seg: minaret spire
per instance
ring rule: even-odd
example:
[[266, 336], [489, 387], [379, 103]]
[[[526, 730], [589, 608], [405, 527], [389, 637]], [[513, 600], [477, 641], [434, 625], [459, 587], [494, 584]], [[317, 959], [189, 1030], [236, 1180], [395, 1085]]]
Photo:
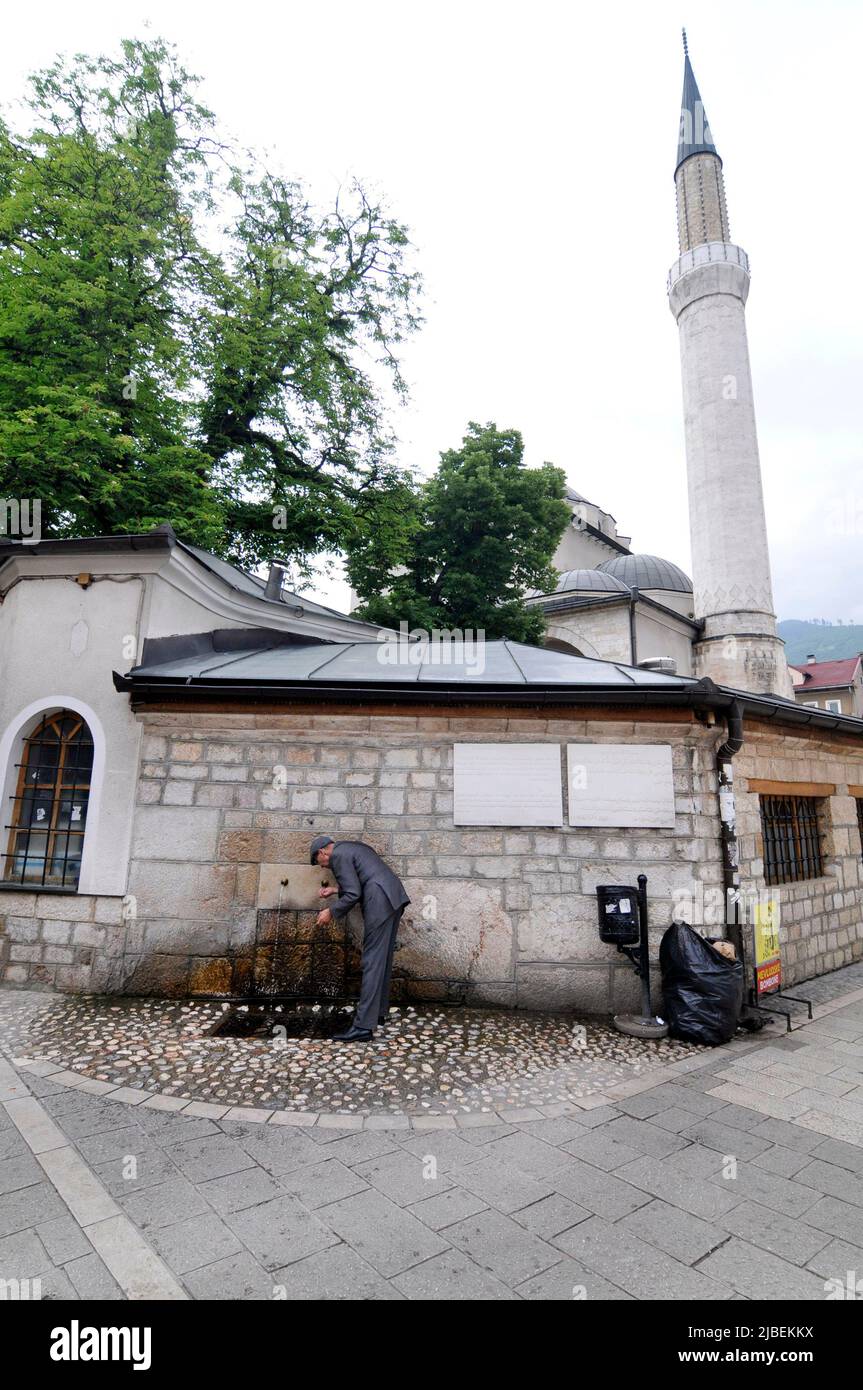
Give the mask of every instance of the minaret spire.
[[730, 234], [721, 161], [715, 146], [698, 86], [690, 60], [685, 28], [683, 33], [684, 73], [675, 173], [678, 207], [679, 250], [685, 252], [700, 244], [730, 241]]
[[680, 125], [675, 172], [686, 158], [699, 153], [710, 153], [718, 158], [718, 154], [711, 134], [703, 102], [690, 60], [685, 27], [682, 31], [684, 52], [684, 74]]

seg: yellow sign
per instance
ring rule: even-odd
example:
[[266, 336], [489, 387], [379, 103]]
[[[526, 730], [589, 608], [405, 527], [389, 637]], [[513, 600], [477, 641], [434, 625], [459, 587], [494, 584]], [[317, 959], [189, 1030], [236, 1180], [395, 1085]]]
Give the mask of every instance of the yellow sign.
[[781, 961], [779, 927], [779, 905], [775, 898], [755, 905], [754, 914], [755, 958], [757, 995], [778, 991], [781, 986]]

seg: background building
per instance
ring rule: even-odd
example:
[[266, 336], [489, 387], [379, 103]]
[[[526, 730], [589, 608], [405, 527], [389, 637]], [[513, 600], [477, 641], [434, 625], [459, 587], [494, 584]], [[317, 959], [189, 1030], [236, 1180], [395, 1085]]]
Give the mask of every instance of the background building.
[[791, 667], [795, 698], [798, 703], [863, 718], [863, 656], [858, 654], [848, 658], [829, 661], [818, 661], [811, 655], [804, 666]]

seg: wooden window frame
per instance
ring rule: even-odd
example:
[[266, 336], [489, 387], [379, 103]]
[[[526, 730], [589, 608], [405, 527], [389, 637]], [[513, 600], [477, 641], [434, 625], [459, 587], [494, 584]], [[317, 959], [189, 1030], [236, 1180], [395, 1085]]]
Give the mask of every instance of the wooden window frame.
[[[76, 891], [79, 882], [92, 781], [92, 752], [89, 766], [80, 767], [77, 758], [74, 767], [68, 760], [69, 748], [94, 747], [91, 733], [85, 719], [73, 710], [61, 709], [43, 715], [33, 730], [23, 738], [10, 822], [4, 827], [8, 832], [7, 852], [2, 856], [4, 863], [2, 884], [26, 890], [59, 888]], [[48, 825], [42, 830], [21, 822], [27, 800], [27, 771], [51, 772], [50, 783], [37, 780], [36, 787], [46, 800], [49, 793], [51, 807]], [[59, 752], [56, 765], [46, 768], [31, 764], [32, 749], [54, 741], [41, 737], [53, 726]], [[41, 878], [26, 877], [31, 838], [35, 834], [45, 836]], [[71, 829], [71, 806], [74, 799], [82, 801], [81, 828]], [[65, 801], [70, 805], [70, 819], [67, 827], [57, 826]], [[22, 854], [21, 841], [25, 844], [21, 874], [16, 873], [16, 861]], [[64, 735], [63, 724], [69, 719], [74, 726]], [[73, 842], [79, 846], [79, 853], [69, 854]], [[77, 866], [70, 878], [70, 861]], [[64, 839], [66, 843], [61, 851], [57, 847]], [[59, 861], [59, 872], [51, 866]], [[65, 775], [71, 770], [71, 780]]]

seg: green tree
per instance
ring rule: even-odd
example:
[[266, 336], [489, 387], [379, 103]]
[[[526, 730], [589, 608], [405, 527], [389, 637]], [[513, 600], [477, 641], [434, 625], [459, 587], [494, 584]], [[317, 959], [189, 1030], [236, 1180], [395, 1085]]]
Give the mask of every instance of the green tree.
[[558, 575], [550, 562], [571, 514], [564, 498], [565, 474], [547, 462], [537, 469], [525, 468], [521, 433], [471, 423], [460, 448], [442, 453], [438, 472], [403, 503], [399, 536], [400, 571], [388, 569], [390, 555], [377, 547], [374, 536], [357, 548], [349, 563], [350, 580], [364, 602], [359, 612], [370, 620], [397, 627], [401, 621], [426, 629], [481, 628], [489, 639], [505, 637], [526, 642], [540, 642], [544, 631], [543, 613], [523, 600], [527, 589], [553, 590]]
[[399, 345], [418, 323], [419, 277], [410, 266], [407, 231], [358, 186], [351, 187], [330, 211], [315, 212], [301, 186], [262, 169], [221, 139], [215, 118], [195, 97], [197, 85], [165, 42], [129, 40], [118, 59], [63, 59], [30, 82], [31, 127], [19, 134], [0, 123], [0, 495], [41, 498], [44, 532], [61, 536], [142, 530], [168, 520], [181, 537], [251, 565], [282, 554], [302, 569], [316, 553], [364, 543], [379, 507], [388, 518], [405, 485], [395, 460], [386, 402], [405, 390], [397, 359]]

